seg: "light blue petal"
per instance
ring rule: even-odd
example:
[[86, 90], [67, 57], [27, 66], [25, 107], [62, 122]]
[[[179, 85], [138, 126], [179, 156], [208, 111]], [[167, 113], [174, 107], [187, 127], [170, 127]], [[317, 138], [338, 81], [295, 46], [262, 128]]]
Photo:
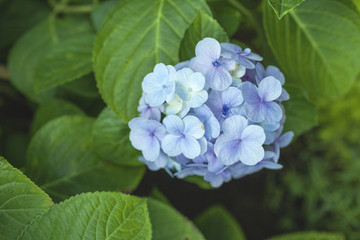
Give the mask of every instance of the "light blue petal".
[[155, 75], [157, 83], [158, 81], [161, 84], [166, 84], [169, 80], [169, 71], [167, 67], [167, 66], [162, 63], [160, 63], [155, 65], [153, 72]]
[[266, 68], [265, 74], [267, 75], [265, 76], [272, 76], [281, 82], [281, 85], [284, 85], [285, 81], [285, 78], [283, 74], [277, 67], [270, 65]]
[[198, 107], [193, 109], [193, 111], [196, 117], [198, 117], [202, 122], [203, 120], [203, 122], [207, 120], [211, 117], [213, 116], [213, 114], [210, 109], [207, 105], [204, 104]]
[[261, 102], [260, 95], [259, 97], [258, 90], [255, 85], [249, 82], [244, 82], [241, 86], [242, 95], [245, 102], [249, 104], [257, 104]]
[[214, 117], [212, 116], [211, 118], [207, 120], [204, 126], [205, 126], [205, 137], [209, 140], [211, 140], [213, 138], [217, 138], [219, 136], [220, 132], [220, 124], [218, 120]]
[[240, 153], [239, 155], [240, 161], [246, 165], [254, 165], [261, 161], [264, 157], [264, 148], [260, 145], [249, 145], [245, 143], [247, 142], [242, 142], [240, 146]]
[[287, 147], [291, 142], [294, 136], [294, 132], [290, 131], [288, 132], [287, 132], [280, 137], [278, 141], [279, 147], [282, 148]]
[[256, 65], [256, 79], [258, 84], [262, 79], [264, 79], [266, 77], [265, 73], [265, 69], [261, 63], [259, 61]]
[[190, 158], [188, 159], [193, 159], [199, 156], [201, 152], [200, 144], [199, 143], [195, 138], [190, 136], [185, 136], [187, 137], [182, 138], [180, 142], [181, 150], [185, 157]]
[[159, 91], [155, 91], [148, 93], [147, 94], [145, 98], [146, 103], [147, 103], [151, 106], [157, 106], [162, 105], [165, 101], [167, 96], [164, 90], [162, 89], [157, 90]]
[[182, 138], [180, 137], [182, 136], [177, 136], [169, 134], [165, 136], [162, 141], [161, 144], [163, 150], [168, 156], [173, 157], [180, 155], [182, 152], [180, 143]]
[[190, 63], [190, 60], [186, 61], [184, 61], [179, 63], [175, 65], [175, 68], [177, 71], [182, 69], [184, 68], [188, 68]]
[[222, 94], [222, 100], [223, 104], [229, 105], [231, 107], [236, 107], [240, 106], [243, 102], [242, 91], [235, 87], [229, 87], [229, 88], [223, 91]]
[[214, 151], [219, 160], [225, 165], [230, 165], [238, 161], [239, 161], [240, 145], [238, 141], [230, 139], [223, 134], [219, 136], [214, 145]]
[[272, 124], [274, 124], [278, 122], [282, 119], [283, 115], [283, 113], [281, 108], [278, 103], [272, 102], [266, 102], [262, 104], [261, 105], [261, 114], [264, 118], [264, 120]]
[[235, 115], [228, 118], [223, 122], [222, 126], [222, 130], [227, 137], [233, 140], [237, 140], [242, 138], [241, 137], [242, 133], [247, 126], [248, 125], [248, 121], [244, 117], [237, 115]]
[[208, 98], [208, 94], [207, 91], [203, 90], [202, 91], [196, 92], [192, 92], [190, 95], [190, 100], [186, 102], [187, 105], [192, 108], [195, 108], [200, 106], [206, 102]]
[[254, 122], [259, 123], [263, 121], [264, 121], [264, 117], [261, 111], [262, 107], [261, 108], [262, 104], [256, 104], [252, 105], [245, 102], [244, 107], [245, 113], [249, 120], [253, 121]]
[[203, 137], [199, 139], [198, 140], [200, 147], [201, 151], [200, 153], [201, 155], [205, 153], [206, 153], [207, 149], [207, 141], [205, 137]]
[[160, 145], [158, 139], [154, 137], [147, 137], [142, 139], [142, 145], [143, 143], [142, 149], [142, 153], [145, 159], [149, 161], [154, 161], [159, 158], [160, 150]]
[[165, 117], [163, 121], [164, 126], [165, 126], [167, 131], [171, 134], [176, 135], [181, 135], [184, 131], [184, 124], [181, 118], [175, 115], [170, 115], [166, 117]]
[[221, 48], [220, 43], [216, 40], [212, 38], [204, 38], [204, 39], [198, 42], [195, 48], [195, 52], [196, 56], [206, 57], [207, 58], [213, 60], [218, 59], [220, 58]]
[[213, 66], [212, 62], [215, 60], [211, 58], [209, 58], [206, 56], [198, 56], [193, 58], [190, 61], [189, 66], [193, 71], [202, 73], [204, 75], [206, 74], [208, 70], [212, 68]]
[[193, 116], [187, 116], [183, 119], [184, 125], [184, 130], [183, 132], [185, 136], [191, 136], [195, 138], [196, 139], [202, 138], [205, 132], [205, 128], [203, 124], [197, 117]]
[[197, 92], [203, 90], [205, 85], [205, 78], [200, 72], [196, 72], [191, 74], [189, 79], [189, 83], [187, 87], [193, 89], [191, 90]]
[[221, 91], [224, 90], [229, 87], [232, 83], [232, 78], [230, 74], [224, 67], [220, 66], [216, 67], [214, 66], [207, 71], [205, 76], [206, 82], [212, 89]]
[[280, 96], [280, 97], [276, 100], [281, 102], [282, 101], [286, 101], [290, 99], [290, 97], [287, 91], [283, 88], [282, 87], [282, 92]]
[[265, 141], [266, 138], [264, 130], [262, 127], [255, 125], [251, 125], [247, 127], [246, 127], [242, 133], [241, 137], [242, 143], [245, 143], [246, 141], [246, 145], [250, 146], [257, 146], [262, 145]]
[[222, 66], [228, 71], [230, 71], [235, 70], [235, 69], [237, 65], [236, 61], [232, 60], [234, 59], [226, 58], [220, 58], [220, 60], [221, 66]]
[[269, 76], [260, 81], [258, 88], [258, 93], [261, 99], [265, 101], [272, 101], [276, 99], [280, 96], [282, 91], [282, 87], [280, 81], [271, 76]]

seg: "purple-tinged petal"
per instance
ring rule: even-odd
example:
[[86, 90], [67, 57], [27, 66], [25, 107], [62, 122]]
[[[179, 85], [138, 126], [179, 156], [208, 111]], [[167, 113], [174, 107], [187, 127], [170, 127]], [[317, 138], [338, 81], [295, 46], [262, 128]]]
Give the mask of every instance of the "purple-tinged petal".
[[221, 95], [222, 99], [222, 103], [229, 106], [230, 107], [236, 107], [240, 106], [243, 102], [242, 92], [237, 88], [235, 87], [229, 87], [229, 88], [223, 91]]
[[262, 104], [261, 105], [261, 114], [267, 122], [272, 123], [280, 122], [283, 116], [283, 113], [279, 104], [278, 104], [274, 102], [266, 102]]
[[154, 161], [159, 158], [160, 150], [160, 145], [158, 140], [154, 137], [147, 137], [145, 140], [143, 137], [143, 140], [142, 153], [145, 159], [149, 161]]
[[257, 104], [261, 102], [261, 99], [258, 93], [258, 90], [255, 85], [250, 82], [244, 82], [241, 86], [242, 95], [245, 102], [249, 104]]
[[258, 145], [249, 145], [245, 143], [247, 142], [242, 142], [240, 148], [240, 153], [239, 155], [240, 161], [246, 165], [254, 165], [261, 161], [264, 157], [264, 149], [262, 146]]
[[262, 127], [255, 125], [251, 125], [247, 127], [246, 127], [242, 133], [241, 138], [242, 142], [246, 142], [246, 145], [262, 145], [265, 141], [266, 136]]
[[148, 161], [143, 157], [139, 157], [139, 160], [147, 165], [150, 170], [155, 171], [159, 170], [160, 169], [165, 167], [168, 159], [168, 156], [161, 152], [159, 155], [158, 159], [157, 159], [154, 161]]
[[240, 65], [244, 67], [249, 69], [253, 69], [255, 68], [255, 64], [250, 60], [245, 57], [247, 56], [243, 56], [239, 55], [236, 58], [236, 62]]
[[259, 61], [256, 65], [256, 80], [258, 85], [260, 81], [266, 77], [265, 70], [265, 69], [261, 63]]
[[202, 137], [199, 139], [198, 140], [200, 147], [201, 151], [200, 154], [202, 154], [206, 153], [207, 149], [207, 141], [205, 137]]
[[193, 116], [186, 116], [183, 120], [184, 124], [184, 128], [183, 132], [185, 135], [194, 137], [196, 139], [202, 138], [205, 132], [205, 128], [203, 124], [197, 117]]
[[258, 88], [258, 94], [260, 98], [264, 101], [272, 101], [276, 99], [280, 96], [282, 91], [282, 87], [280, 81], [271, 76], [269, 76], [260, 81]]
[[184, 124], [181, 118], [175, 115], [170, 115], [166, 117], [165, 117], [163, 121], [164, 126], [165, 126], [167, 131], [171, 134], [176, 135], [180, 135], [184, 130]]
[[211, 69], [214, 67], [212, 63], [213, 61], [213, 59], [209, 59], [208, 57], [204, 56], [199, 56], [195, 57], [190, 60], [189, 67], [195, 72], [199, 72], [203, 74], [204, 75]]
[[228, 58], [229, 58], [233, 57], [236, 53], [236, 51], [242, 51], [241, 47], [237, 46], [236, 44], [228, 43], [221, 43], [221, 56]]
[[215, 143], [214, 147], [214, 151], [219, 160], [225, 165], [230, 165], [238, 161], [239, 161], [240, 145], [238, 141], [230, 139], [223, 134], [219, 136]]
[[287, 91], [283, 88], [282, 87], [282, 92], [279, 98], [275, 100], [282, 102], [282, 101], [286, 101], [290, 99], [290, 97]]
[[205, 76], [207, 84], [212, 88], [212, 89], [221, 91], [227, 88], [231, 85], [232, 81], [232, 78], [230, 74], [225, 68], [221, 66], [216, 66], [218, 67], [213, 67], [207, 71]]
[[168, 156], [172, 157], [180, 155], [182, 153], [181, 144], [182, 137], [180, 136], [176, 136], [169, 134], [165, 136], [162, 141], [161, 144], [163, 150]]
[[229, 58], [220, 58], [219, 60], [221, 64], [221, 66], [223, 66], [226, 70], [231, 71], [231, 70], [235, 70], [236, 66], [237, 65], [235, 61]]
[[247, 58], [254, 61], [262, 61], [263, 59], [261, 56], [255, 53], [248, 53], [250, 54], [246, 55]]
[[283, 74], [277, 67], [270, 65], [266, 68], [265, 74], [267, 75], [265, 76], [272, 76], [281, 82], [281, 85], [284, 85], [285, 81], [285, 78]]
[[180, 155], [176, 157], [177, 162], [184, 165], [189, 164], [192, 160], [188, 158], [187, 158], [182, 154], [180, 154]]
[[215, 138], [219, 136], [220, 132], [220, 124], [218, 120], [213, 116], [206, 121], [204, 125], [205, 127], [205, 132], [204, 137], [205, 135], [206, 139], [210, 140], [211, 138]]
[[262, 107], [263, 104], [256, 104], [252, 105], [245, 102], [244, 107], [245, 113], [249, 120], [250, 120], [257, 123], [261, 122], [264, 120], [264, 116], [261, 111]]
[[294, 136], [294, 132], [290, 131], [288, 132], [287, 132], [280, 137], [278, 141], [279, 147], [282, 148], [287, 147], [291, 142]]
[[182, 69], [184, 68], [188, 68], [190, 63], [190, 60], [186, 61], [184, 61], [179, 63], [175, 65], [175, 68], [177, 71]]

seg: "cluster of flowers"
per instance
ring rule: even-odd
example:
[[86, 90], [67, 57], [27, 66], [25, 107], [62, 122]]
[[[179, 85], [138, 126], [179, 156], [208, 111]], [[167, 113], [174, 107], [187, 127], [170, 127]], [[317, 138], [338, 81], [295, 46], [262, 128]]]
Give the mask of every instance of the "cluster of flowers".
[[275, 66], [269, 66], [265, 69], [258, 61], [262, 61], [262, 57], [254, 53], [248, 48], [244, 49], [234, 44], [228, 43], [220, 43], [212, 38], [205, 38], [198, 43], [195, 50], [196, 56], [188, 61], [180, 63], [174, 67], [160, 63], [155, 66], [153, 72], [146, 75], [142, 83], [143, 94], [139, 102], [138, 110], [141, 116], [129, 121], [131, 143], [136, 149], [141, 150], [143, 155], [140, 159], [152, 170], [157, 170], [163, 168], [171, 175], [182, 178], [192, 175], [201, 176], [214, 187], [218, 187], [234, 178], [239, 178], [258, 171], [263, 168], [278, 169], [282, 167], [278, 162], [281, 148], [286, 146], [291, 142], [293, 135], [292, 131], [281, 135], [285, 118], [284, 109], [281, 102], [289, 99], [289, 95], [282, 86], [285, 82], [283, 74]]

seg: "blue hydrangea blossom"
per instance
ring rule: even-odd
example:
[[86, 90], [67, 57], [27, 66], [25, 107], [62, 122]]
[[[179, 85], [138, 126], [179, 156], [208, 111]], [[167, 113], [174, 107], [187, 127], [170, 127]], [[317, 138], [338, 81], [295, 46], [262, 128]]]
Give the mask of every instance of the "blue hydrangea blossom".
[[293, 132], [282, 133], [284, 124], [286, 120], [285, 111], [282, 102], [288, 100], [289, 96], [284, 87], [285, 77], [277, 67], [273, 66], [264, 67], [260, 62], [263, 58], [247, 49], [243, 49], [235, 44], [221, 43], [211, 38], [205, 38], [198, 43], [195, 49], [195, 58], [179, 63], [174, 67], [160, 63], [155, 66], [153, 72], [146, 75], [142, 83], [143, 94], [139, 102], [138, 110], [140, 117], [132, 119], [129, 123], [131, 144], [143, 153], [139, 160], [148, 166], [153, 171], [163, 169], [172, 176], [179, 178], [196, 175], [201, 177], [213, 187], [218, 187], [232, 179], [237, 179], [264, 169], [279, 169], [283, 166], [278, 163], [280, 155], [280, 149], [287, 146], [294, 136]]

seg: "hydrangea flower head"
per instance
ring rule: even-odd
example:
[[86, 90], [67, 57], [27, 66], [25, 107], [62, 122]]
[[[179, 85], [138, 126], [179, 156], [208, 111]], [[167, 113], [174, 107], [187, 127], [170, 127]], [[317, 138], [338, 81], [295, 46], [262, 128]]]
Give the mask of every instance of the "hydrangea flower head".
[[184, 178], [191, 176], [200, 176], [214, 187], [218, 187], [232, 179], [237, 179], [264, 169], [279, 169], [283, 167], [278, 162], [281, 149], [289, 144], [294, 135], [291, 131], [282, 135], [285, 119], [285, 111], [281, 102], [288, 100], [289, 96], [283, 86], [285, 82], [284, 76], [279, 69], [274, 66], [264, 67], [260, 62], [262, 58], [247, 48], [243, 50], [238, 45], [227, 43], [219, 43], [216, 39], [206, 38], [198, 42], [195, 49], [195, 57], [186, 61], [179, 63], [174, 67], [160, 63], [155, 66], [152, 72], [146, 75], [142, 83], [143, 94], [139, 102], [138, 110], [141, 116], [129, 121], [130, 133], [130, 141], [135, 148], [143, 152], [139, 160], [147, 165], [153, 171], [164, 169], [171, 177]]

